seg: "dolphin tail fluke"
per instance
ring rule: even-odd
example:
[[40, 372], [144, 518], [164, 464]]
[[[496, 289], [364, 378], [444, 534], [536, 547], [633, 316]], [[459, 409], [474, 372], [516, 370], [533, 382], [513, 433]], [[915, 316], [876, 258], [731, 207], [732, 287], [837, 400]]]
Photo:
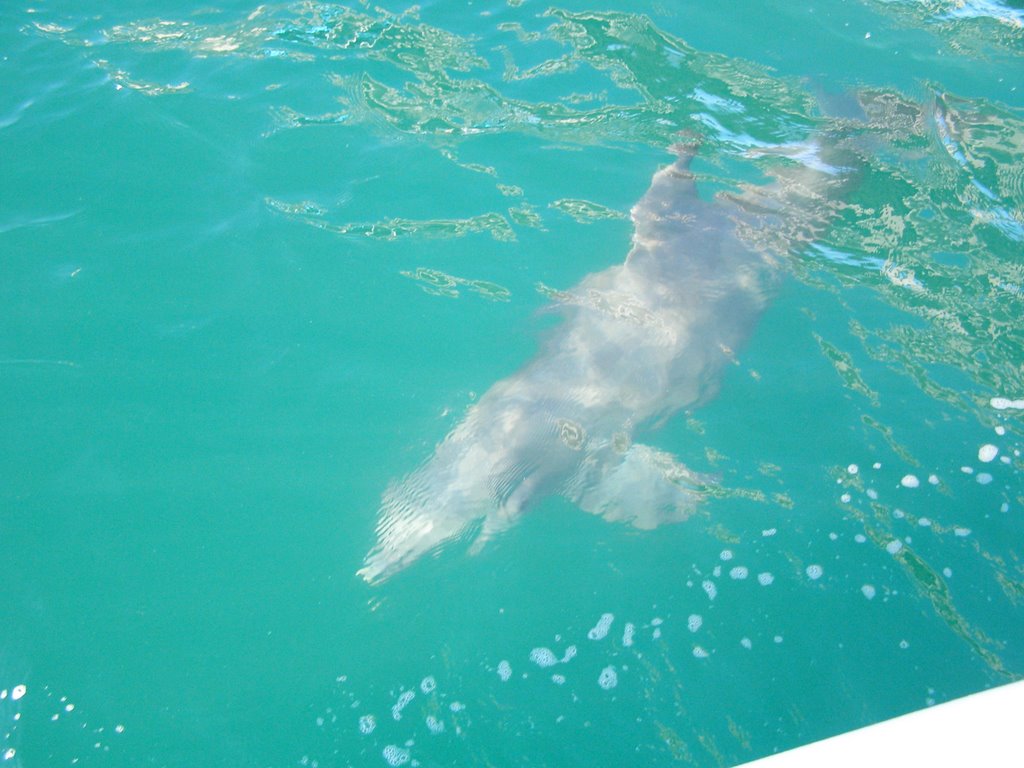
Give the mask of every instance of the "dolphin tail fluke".
[[711, 480], [688, 469], [668, 453], [640, 444], [633, 444], [622, 454], [617, 454], [618, 461], [590, 467], [581, 491], [574, 500], [581, 509], [613, 522], [626, 522], [640, 529], [652, 529], [662, 524], [683, 521], [693, 513]]

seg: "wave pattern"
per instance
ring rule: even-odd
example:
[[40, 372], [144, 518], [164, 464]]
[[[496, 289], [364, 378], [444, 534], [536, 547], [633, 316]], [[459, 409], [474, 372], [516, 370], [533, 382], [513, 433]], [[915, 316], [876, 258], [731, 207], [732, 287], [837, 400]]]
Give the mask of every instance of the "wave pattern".
[[[112, 25], [96, 35], [71, 25], [37, 23], [33, 33], [79, 46], [118, 85], [154, 98], [195, 99], [202, 91], [203, 63], [229, 56], [317, 74], [325, 104], [292, 102], [279, 71], [268, 68], [261, 95], [270, 129], [252, 139], [273, 146], [299, 131], [365, 131], [383, 143], [415, 147], [472, 176], [478, 211], [453, 210], [444, 199], [431, 200], [432, 214], [408, 215], [400, 179], [381, 210], [352, 218], [336, 197], [261, 195], [271, 211], [334, 236], [382, 241], [489, 237], [503, 245], [562, 226], [574, 227], [626, 216], [613, 205], [562, 194], [548, 200], [487, 142], [514, 133], [549, 152], [601, 150], [631, 163], [688, 135], [702, 140], [695, 176], [707, 195], [726, 195], [750, 211], [771, 214], [783, 200], [804, 199], [806, 216], [795, 215], [782, 233], [753, 228], [739, 234], [757, 249], [789, 254], [778, 261], [807, 297], [807, 354], [836, 375], [837, 396], [818, 409], [836, 412], [828, 430], [861, 437], [866, 457], [828, 455], [810, 469], [783, 467], [789, 457], [766, 455], [748, 475], [735, 470], [726, 454], [785, 430], [799, 434], [813, 414], [796, 413], [793, 423], [715, 445], [694, 417], [686, 428], [708, 441], [703, 458], [712, 470], [726, 468], [724, 484], [700, 492], [793, 523], [791, 538], [764, 528], [776, 560], [758, 574], [759, 584], [816, 596], [823, 591], [908, 613], [925, 609], [973, 655], [993, 682], [1019, 675], [1020, 659], [991, 603], [1013, 618], [1024, 599], [1024, 573], [1015, 548], [1024, 498], [1020, 434], [1024, 391], [1024, 262], [1024, 123], [1019, 112], [985, 99], [960, 96], [932, 83], [923, 101], [892, 89], [866, 88], [844, 95], [847, 108], [834, 115], [804, 86], [752, 63], [697, 50], [641, 14], [549, 10], [538, 16], [515, 4], [483, 40], [422, 22], [416, 9], [401, 13], [323, 3], [263, 5], [236, 19], [209, 11], [185, 21], [154, 19]], [[674, 717], [687, 706], [679, 659], [709, 666], [739, 649], [782, 647], [785, 631], [754, 637], [693, 608], [687, 633], [678, 620], [655, 647], [654, 621], [632, 614], [613, 653], [591, 654], [582, 682], [591, 696], [622, 696], [638, 680], [633, 700], [657, 740], [658, 757], [717, 759], [722, 752], [697, 728], [682, 735]], [[398, 765], [431, 750], [408, 746], [409, 732], [392, 724], [416, 712], [421, 738], [446, 738], [470, 729], [474, 711], [424, 677], [377, 705], [354, 709], [341, 734], [373, 741], [374, 757]], [[1020, 50], [1020, 16], [997, 3], [872, 3], [904, 21], [938, 30], [956, 51]], [[512, 709], [525, 700], [501, 698], [516, 685], [542, 685], [552, 697], [571, 690], [585, 654], [573, 665], [564, 660], [569, 642], [584, 642], [566, 628], [566, 639], [481, 662], [503, 692], [477, 704]], [[849, 169], [855, 182], [831, 201], [795, 189], [776, 196], [766, 181], [785, 188], [810, 135], [821, 136], [821, 162]], [[521, 296], [490, 280], [461, 278], [428, 264], [399, 273], [433, 295], [451, 297], [466, 289], [502, 303]], [[667, 332], [657, 321], [608, 291], [570, 292], [540, 284], [539, 291], [570, 309], [620, 313], [653, 335]], [[686, 585], [700, 600], [714, 601], [723, 584], [754, 587], [747, 563], [727, 564], [695, 565]], [[188, 80], [132, 73], [120, 51], [183, 53], [197, 69]], [[953, 424], [960, 444], [937, 456], [935, 444], [902, 428], [908, 409], [926, 426]], [[835, 489], [836, 498], [812, 503], [786, 483], [806, 469]], [[864, 548], [860, 561], [842, 560], [827, 548], [838, 539]], [[743, 540], [724, 523], [708, 523], [704, 538]], [[567, 449], [583, 437], [572, 425], [560, 425]], [[550, 706], [552, 721], [572, 709], [570, 696]], [[978, 587], [957, 580], [960, 564], [974, 573]], [[535, 728], [529, 709], [509, 730]], [[435, 501], [429, 486], [417, 487], [417, 500]], [[545, 84], [546, 99], [528, 97], [537, 83]], [[738, 744], [746, 739], [742, 726], [730, 724]], [[766, 372], [742, 368], [756, 384]], [[801, 370], [786, 380], [799, 390]], [[630, 650], [639, 631], [652, 633]], [[984, 430], [985, 444], [970, 443]]]

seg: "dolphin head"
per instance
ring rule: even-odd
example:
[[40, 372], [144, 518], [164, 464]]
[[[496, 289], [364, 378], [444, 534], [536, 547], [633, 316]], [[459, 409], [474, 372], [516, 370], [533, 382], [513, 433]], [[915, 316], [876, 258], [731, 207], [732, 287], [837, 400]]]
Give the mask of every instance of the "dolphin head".
[[565, 410], [539, 399], [509, 396], [505, 392], [502, 397], [484, 397], [445, 439], [427, 462], [383, 494], [378, 520], [376, 544], [366, 557], [358, 574], [369, 583], [381, 582], [422, 556], [484, 521], [471, 551], [478, 552], [491, 537], [513, 524], [535, 499], [559, 492], [581, 458], [586, 436], [583, 427], [571, 419], [553, 415], [554, 410]]
[[474, 515], [468, 513], [468, 509], [453, 505], [450, 497], [445, 501], [443, 492], [439, 498], [432, 490], [437, 481], [431, 474], [433, 467], [429, 462], [400, 483], [392, 485], [383, 495], [378, 518], [377, 543], [365, 558], [363, 566], [357, 573], [369, 584], [382, 582], [420, 557], [439, 548], [441, 544], [457, 536], [472, 522]]

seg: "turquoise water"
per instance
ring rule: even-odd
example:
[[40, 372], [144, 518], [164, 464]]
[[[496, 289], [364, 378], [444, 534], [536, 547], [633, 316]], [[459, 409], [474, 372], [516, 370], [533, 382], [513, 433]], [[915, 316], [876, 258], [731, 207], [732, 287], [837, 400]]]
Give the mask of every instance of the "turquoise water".
[[[187, 9], [169, 2], [5, 4], [0, 11], [0, 533], [5, 575], [0, 611], [0, 742], [10, 765], [298, 766], [475, 765], [732, 765], [1024, 676], [1022, 421], [1024, 410], [1024, 64], [1024, 17], [1018, 5], [993, 2], [636, 3], [428, 2], [419, 6], [224, 3]], [[781, 226], [748, 235], [777, 258], [778, 285], [759, 322], [696, 407], [636, 425], [635, 437], [702, 477], [690, 518], [646, 530], [584, 514], [559, 492], [540, 493], [518, 523], [470, 555], [477, 522], [380, 584], [356, 576], [374, 545], [382, 495], [416, 470], [498, 382], [516, 376], [566, 324], [551, 304], [586, 277], [624, 262], [634, 228], [628, 216], [680, 135], [699, 147], [692, 167], [705, 203], [765, 190], [811, 146], [842, 167], [842, 190], [825, 198], [787, 198]]]

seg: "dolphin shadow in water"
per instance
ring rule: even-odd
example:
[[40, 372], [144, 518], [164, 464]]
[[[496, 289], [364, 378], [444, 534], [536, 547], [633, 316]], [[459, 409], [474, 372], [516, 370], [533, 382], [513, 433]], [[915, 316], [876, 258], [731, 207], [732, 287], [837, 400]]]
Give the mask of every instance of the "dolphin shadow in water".
[[587, 276], [574, 288], [557, 296], [566, 317], [538, 356], [518, 372], [492, 386], [438, 446], [430, 459], [383, 494], [375, 544], [358, 573], [370, 584], [381, 581], [483, 520], [471, 552], [511, 525], [537, 500], [559, 493], [585, 511], [644, 529], [687, 519], [706, 490], [705, 482], [667, 453], [632, 441], [635, 428], [656, 424], [682, 409], [697, 406], [715, 396], [724, 368], [731, 363], [771, 297], [778, 277], [778, 251], [757, 244], [786, 219], [792, 224], [840, 173], [820, 160], [812, 144], [776, 183], [756, 193], [700, 200], [689, 167], [695, 146], [679, 145], [675, 162], [655, 172], [649, 189], [632, 210], [633, 246], [624, 263]]

